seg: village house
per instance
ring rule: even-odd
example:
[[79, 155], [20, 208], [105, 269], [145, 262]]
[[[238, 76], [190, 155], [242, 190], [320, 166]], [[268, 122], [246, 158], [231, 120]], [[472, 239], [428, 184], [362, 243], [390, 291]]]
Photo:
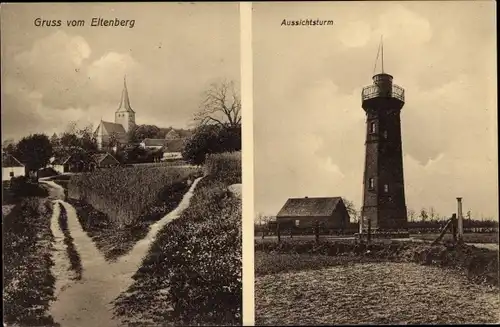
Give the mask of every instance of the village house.
[[340, 230], [345, 229], [349, 226], [349, 222], [350, 218], [347, 210], [341, 197], [305, 197], [303, 198], [289, 198], [282, 208], [278, 213], [276, 217], [276, 222], [280, 225], [280, 229], [293, 227], [298, 228], [314, 228], [317, 222], [321, 228], [336, 229]]
[[25, 167], [20, 161], [10, 154], [6, 154], [2, 152], [2, 181], [7, 181], [11, 179], [12, 177], [25, 176], [26, 172]]
[[93, 164], [96, 164], [92, 167], [94, 168], [108, 168], [115, 167], [120, 165], [120, 163], [115, 157], [108, 153], [100, 153], [92, 155], [92, 158], [94, 162]]

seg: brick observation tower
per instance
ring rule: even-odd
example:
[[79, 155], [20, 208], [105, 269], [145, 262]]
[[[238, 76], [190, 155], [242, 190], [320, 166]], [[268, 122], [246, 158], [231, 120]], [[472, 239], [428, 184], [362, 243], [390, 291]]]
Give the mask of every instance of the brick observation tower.
[[381, 56], [381, 72], [373, 75], [373, 84], [362, 89], [362, 107], [366, 114], [366, 122], [365, 163], [363, 182], [363, 204], [360, 222], [360, 233], [366, 233], [368, 226], [375, 232], [402, 230], [406, 229], [407, 217], [407, 212], [405, 200], [403, 166], [401, 127], [400, 113], [404, 105], [404, 89], [394, 84], [392, 76], [384, 72], [383, 61], [383, 42], [380, 43], [375, 69]]

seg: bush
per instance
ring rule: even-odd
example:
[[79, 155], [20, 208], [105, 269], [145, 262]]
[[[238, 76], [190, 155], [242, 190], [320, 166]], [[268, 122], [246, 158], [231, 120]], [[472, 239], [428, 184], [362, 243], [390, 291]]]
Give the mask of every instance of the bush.
[[[141, 267], [133, 277], [135, 284], [117, 300], [115, 309], [118, 315], [130, 315], [130, 320], [142, 313], [144, 320], [152, 320], [159, 325], [166, 320], [179, 325], [241, 325], [242, 288], [241, 279], [241, 200], [232, 196], [226, 189], [231, 180], [224, 180], [221, 173], [218, 177], [210, 175], [201, 180], [188, 207], [179, 218], [166, 225], [159, 233]], [[169, 311], [164, 300], [154, 295], [166, 289], [168, 290], [167, 297], [174, 310]], [[219, 170], [210, 170], [214, 175], [218, 175]], [[140, 290], [140, 295], [134, 294], [134, 290]]]
[[4, 297], [4, 320], [11, 325], [15, 323], [24, 326], [52, 326], [54, 323], [51, 316], [47, 315], [51, 300], [55, 300], [53, 292], [55, 280], [51, 273], [50, 269], [53, 264], [51, 257], [51, 243], [53, 239], [50, 227], [51, 206], [48, 202], [44, 203], [37, 198], [25, 198], [2, 220], [3, 230]]
[[162, 190], [167, 186], [181, 181], [185, 182], [189, 178], [193, 179], [196, 175], [197, 171], [173, 167], [166, 168], [156, 167], [145, 167], [123, 168], [118, 167], [113, 169], [100, 170], [90, 173], [85, 173], [72, 176], [68, 185], [68, 198], [84, 201], [108, 216], [111, 222], [120, 227], [134, 224], [143, 212], [157, 201]]
[[13, 196], [18, 198], [25, 197], [43, 197], [48, 196], [48, 191], [44, 188], [39, 185], [41, 184], [31, 182], [29, 178], [25, 176], [20, 176], [11, 178], [10, 187], [10, 191], [12, 192]]
[[241, 152], [230, 152], [232, 153], [209, 154], [206, 159], [205, 166], [205, 171], [206, 175], [212, 176], [216, 179], [225, 181], [229, 185], [234, 184], [241, 183], [241, 171], [242, 167], [241, 158]]
[[241, 128], [223, 128], [217, 125], [205, 125], [197, 128], [194, 133], [186, 142], [183, 151], [183, 157], [191, 163], [194, 164], [199, 165], [204, 163], [207, 155], [217, 153], [232, 152], [241, 150]]
[[59, 175], [59, 173], [52, 168], [50, 167], [46, 168], [43, 168], [38, 171], [38, 178], [50, 177]]

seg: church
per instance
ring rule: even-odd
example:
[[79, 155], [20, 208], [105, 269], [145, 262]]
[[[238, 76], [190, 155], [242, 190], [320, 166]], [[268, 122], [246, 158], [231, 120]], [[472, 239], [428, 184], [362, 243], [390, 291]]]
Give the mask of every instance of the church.
[[116, 141], [121, 144], [128, 144], [128, 132], [134, 129], [136, 125], [135, 120], [135, 112], [131, 107], [126, 82], [126, 78], [124, 78], [123, 90], [119, 107], [115, 113], [115, 122], [109, 122], [101, 120], [95, 132], [94, 133], [96, 138], [98, 149], [100, 150], [108, 146], [112, 141]]

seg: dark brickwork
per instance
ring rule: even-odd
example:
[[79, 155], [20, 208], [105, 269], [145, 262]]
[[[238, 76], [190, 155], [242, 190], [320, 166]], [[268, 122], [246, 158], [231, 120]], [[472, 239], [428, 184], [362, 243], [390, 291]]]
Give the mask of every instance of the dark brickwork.
[[406, 228], [407, 214], [405, 199], [402, 148], [400, 112], [404, 104], [404, 95], [397, 97], [392, 95], [392, 76], [385, 74], [374, 75], [374, 84], [370, 90], [370, 95], [363, 94], [363, 108], [366, 113], [366, 140], [365, 165], [363, 187], [363, 206], [362, 210], [363, 222], [363, 231], [368, 228], [367, 220], [371, 219], [371, 228], [375, 230], [389, 230]]

